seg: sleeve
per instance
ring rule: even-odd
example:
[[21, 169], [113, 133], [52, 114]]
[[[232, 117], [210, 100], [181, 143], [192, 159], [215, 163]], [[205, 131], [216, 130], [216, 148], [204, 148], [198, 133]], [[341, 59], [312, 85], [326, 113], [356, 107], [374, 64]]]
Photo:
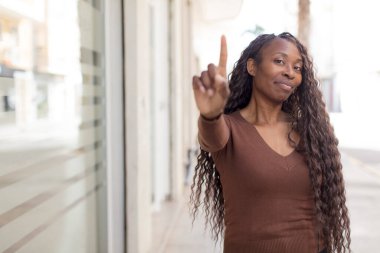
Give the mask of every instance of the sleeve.
[[198, 140], [201, 147], [206, 151], [211, 152], [215, 152], [221, 150], [227, 143], [230, 137], [230, 129], [227, 123], [226, 115], [222, 114], [219, 118], [215, 120], [209, 121], [199, 116], [198, 121]]

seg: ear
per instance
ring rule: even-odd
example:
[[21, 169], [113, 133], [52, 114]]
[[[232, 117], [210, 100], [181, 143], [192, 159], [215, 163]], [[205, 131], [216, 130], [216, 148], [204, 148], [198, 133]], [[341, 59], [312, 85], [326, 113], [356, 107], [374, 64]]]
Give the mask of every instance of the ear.
[[250, 75], [254, 77], [256, 74], [256, 64], [254, 60], [255, 59], [249, 58], [247, 61], [247, 71]]

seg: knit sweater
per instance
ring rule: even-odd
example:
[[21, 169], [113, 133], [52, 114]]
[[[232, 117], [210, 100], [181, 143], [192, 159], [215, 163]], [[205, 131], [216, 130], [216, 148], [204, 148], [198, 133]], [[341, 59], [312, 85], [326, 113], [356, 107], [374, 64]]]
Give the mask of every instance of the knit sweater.
[[198, 121], [199, 133], [198, 137], [201, 147], [212, 154], [214, 162], [219, 173], [223, 189], [225, 216], [225, 226], [224, 253], [315, 253], [324, 247], [316, 245], [318, 236], [314, 199], [307, 165], [303, 157], [299, 152], [295, 151], [286, 156], [281, 155], [273, 150], [260, 135], [255, 126], [244, 119], [238, 111], [228, 115], [223, 114], [218, 120], [208, 121], [200, 117]]

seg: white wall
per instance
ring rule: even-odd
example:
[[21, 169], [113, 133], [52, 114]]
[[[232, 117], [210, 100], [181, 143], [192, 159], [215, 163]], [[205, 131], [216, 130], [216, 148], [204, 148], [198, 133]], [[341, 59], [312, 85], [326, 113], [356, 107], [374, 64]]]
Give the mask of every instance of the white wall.
[[[192, 6], [190, 2], [179, 0], [159, 0], [153, 1], [125, 0], [124, 4], [125, 30], [125, 58], [126, 136], [126, 161], [127, 241], [127, 252], [138, 253], [145, 253], [150, 248], [152, 240], [152, 211], [160, 211], [161, 205], [167, 196], [172, 202], [184, 198], [185, 166], [187, 162], [187, 150], [194, 145], [196, 128], [194, 106], [192, 99], [191, 77], [194, 60], [192, 48], [191, 10]], [[155, 199], [152, 203], [152, 193]]]
[[107, 237], [103, 239], [107, 240], [107, 252], [112, 253], [125, 253], [125, 247], [124, 243], [125, 239], [125, 193], [124, 189], [125, 185], [124, 156], [124, 140], [122, 137], [124, 134], [124, 108], [123, 100], [124, 96], [123, 91], [123, 58], [122, 51], [123, 47], [122, 32], [123, 25], [122, 20], [122, 15], [121, 0], [104, 1], [105, 13], [105, 46], [106, 92], [106, 110], [107, 121], [106, 125], [107, 147]]
[[151, 1], [151, 10], [150, 14], [151, 28], [151, 62], [150, 60], [151, 71], [150, 92], [152, 101], [151, 105], [152, 119], [152, 174], [153, 180], [152, 184], [153, 204], [153, 210], [159, 211], [162, 203], [170, 194], [170, 138], [169, 109], [169, 46], [169, 37], [168, 33], [169, 29], [169, 16], [168, 11], [169, 6], [167, 0]]
[[127, 252], [135, 253], [140, 253], [147, 252], [151, 243], [151, 156], [150, 123], [151, 119], [150, 104], [149, 63], [150, 59], [149, 50], [149, 25], [146, 20], [149, 20], [149, 7], [146, 1], [136, 0], [126, 0], [124, 3], [124, 30], [125, 38], [124, 42], [125, 52], [124, 56], [125, 64], [125, 88], [126, 110], [126, 179], [127, 229], [126, 233], [127, 245]]

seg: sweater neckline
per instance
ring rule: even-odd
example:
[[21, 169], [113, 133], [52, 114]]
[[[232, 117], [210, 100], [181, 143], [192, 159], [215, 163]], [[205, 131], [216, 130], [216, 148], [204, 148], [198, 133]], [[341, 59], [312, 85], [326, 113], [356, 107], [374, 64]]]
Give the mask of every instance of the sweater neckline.
[[296, 153], [296, 148], [295, 148], [288, 154], [287, 155], [283, 155], [274, 150], [265, 140], [261, 135], [257, 129], [255, 125], [249, 122], [241, 115], [240, 110], [238, 110], [232, 114], [236, 114], [239, 119], [245, 123], [251, 126], [258, 137], [259, 140], [262, 144], [264, 146], [272, 153], [278, 157], [282, 159], [286, 159], [292, 156]]

